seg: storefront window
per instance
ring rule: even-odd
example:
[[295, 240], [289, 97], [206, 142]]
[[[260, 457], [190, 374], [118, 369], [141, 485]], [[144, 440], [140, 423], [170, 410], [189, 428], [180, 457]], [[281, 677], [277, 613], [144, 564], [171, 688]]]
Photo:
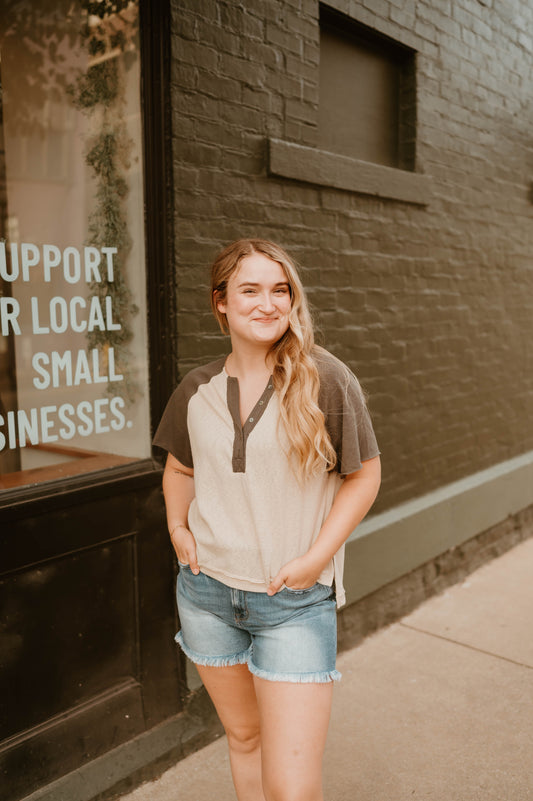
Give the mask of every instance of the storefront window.
[[44, 7], [28, 0], [3, 4], [0, 29], [0, 490], [114, 466], [150, 456], [143, 192], [138, 2], [60, 0]]

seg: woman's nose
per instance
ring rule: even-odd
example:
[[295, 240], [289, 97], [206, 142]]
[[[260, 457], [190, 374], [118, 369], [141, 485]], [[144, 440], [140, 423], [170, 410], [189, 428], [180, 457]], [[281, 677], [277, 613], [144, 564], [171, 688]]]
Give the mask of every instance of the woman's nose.
[[274, 305], [270, 293], [266, 292], [261, 294], [260, 301], [260, 306], [263, 311], [271, 311], [274, 309]]

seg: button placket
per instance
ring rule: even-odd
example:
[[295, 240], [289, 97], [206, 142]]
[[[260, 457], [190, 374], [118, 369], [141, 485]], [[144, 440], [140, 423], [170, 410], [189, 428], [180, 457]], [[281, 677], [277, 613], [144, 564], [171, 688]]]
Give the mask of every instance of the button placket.
[[234, 472], [245, 472], [246, 466], [246, 445], [248, 437], [258, 423], [261, 417], [265, 411], [269, 400], [273, 392], [273, 385], [270, 380], [262, 395], [256, 404], [250, 416], [242, 426], [240, 416], [240, 396], [238, 380], [234, 377], [227, 376], [227, 402], [234, 426], [234, 440], [232, 464]]

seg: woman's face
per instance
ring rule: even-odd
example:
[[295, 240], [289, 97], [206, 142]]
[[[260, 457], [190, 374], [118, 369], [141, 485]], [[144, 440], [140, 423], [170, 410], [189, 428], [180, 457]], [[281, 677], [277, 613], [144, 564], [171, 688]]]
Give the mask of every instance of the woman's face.
[[216, 301], [218, 310], [226, 316], [233, 347], [240, 344], [264, 346], [268, 349], [274, 343], [282, 337], [289, 327], [289, 316], [291, 309], [291, 297], [287, 276], [279, 263], [260, 253], [254, 253], [242, 259], [239, 267], [229, 279], [225, 299]]

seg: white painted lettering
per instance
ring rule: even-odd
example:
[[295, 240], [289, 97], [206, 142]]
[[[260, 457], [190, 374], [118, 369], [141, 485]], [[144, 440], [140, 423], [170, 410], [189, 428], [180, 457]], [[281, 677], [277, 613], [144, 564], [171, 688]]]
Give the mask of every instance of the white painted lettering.
[[110, 409], [113, 416], [110, 422], [111, 427], [117, 431], [123, 430], [125, 423], [125, 417], [121, 410], [125, 408], [125, 400], [119, 396], [114, 396], [110, 402]]
[[37, 445], [39, 442], [39, 424], [37, 411], [36, 407], [29, 410], [29, 414], [23, 410], [19, 410], [17, 413], [18, 438], [20, 447], [25, 447], [29, 438], [30, 445]]
[[40, 408], [41, 426], [41, 441], [44, 443], [50, 443], [58, 440], [57, 434], [48, 433], [49, 431], [54, 425], [54, 420], [49, 420], [49, 415], [54, 414], [57, 410], [56, 406], [50, 405], [52, 406], [44, 406]]
[[55, 296], [50, 302], [50, 327], [54, 333], [64, 333], [68, 328], [69, 320], [67, 300], [59, 296]]
[[109, 294], [105, 297], [106, 317], [106, 329], [109, 331], [115, 330], [119, 330], [122, 328], [121, 324], [113, 323], [113, 315], [112, 298]]
[[40, 326], [39, 317], [39, 312], [38, 297], [31, 297], [32, 321], [32, 328], [34, 334], [46, 334], [50, 333], [50, 329], [48, 327]]
[[[72, 352], [68, 350], [61, 354], [55, 351], [51, 355], [52, 377], [52, 383], [53, 387], [58, 387], [62, 384], [66, 386], [73, 386], [72, 356]], [[60, 372], [64, 372], [64, 378], [62, 382]]]
[[36, 352], [32, 358], [32, 366], [35, 372], [41, 376], [41, 379], [33, 377], [33, 384], [35, 388], [40, 390], [47, 389], [50, 385], [50, 376], [48, 371], [45, 366], [49, 364], [50, 360], [47, 354], [42, 352]]
[[117, 248], [111, 247], [104, 247], [100, 250], [106, 257], [107, 274], [107, 278], [108, 282], [113, 282], [114, 278], [113, 255], [118, 252]]
[[91, 374], [87, 355], [84, 350], [80, 350], [77, 355], [76, 366], [74, 376], [74, 385], [77, 386], [83, 381], [87, 383], [91, 383]]
[[21, 243], [21, 258], [22, 276], [24, 281], [29, 281], [30, 279], [29, 268], [38, 264], [40, 260], [40, 253], [38, 247], [29, 243]]
[[88, 283], [92, 281], [101, 282], [101, 275], [98, 268], [101, 261], [101, 255], [99, 250], [96, 247], [88, 246], [84, 248], [84, 252], [85, 281]]
[[2, 336], [9, 336], [10, 330], [16, 335], [21, 335], [21, 330], [18, 322], [18, 318], [20, 311], [20, 304], [16, 299], [9, 297], [0, 297], [0, 332]]
[[110, 431], [110, 426], [105, 424], [107, 410], [103, 408], [108, 406], [109, 402], [109, 398], [104, 398], [95, 400], [94, 405], [95, 431], [97, 433], [106, 433]]
[[89, 313], [88, 326], [87, 330], [92, 331], [96, 328], [103, 331], [106, 330], [104, 318], [98, 296], [95, 296], [91, 298]]
[[107, 374], [101, 375], [100, 372], [100, 353], [98, 349], [93, 349], [92, 352], [93, 378], [94, 383], [106, 383], [108, 379]]
[[123, 374], [117, 374], [115, 371], [115, 363], [114, 348], [110, 347], [108, 350], [108, 379], [110, 382], [123, 380]]
[[0, 241], [0, 278], [7, 282], [12, 282], [16, 280], [19, 275], [18, 252], [16, 244], [11, 244], [11, 271], [8, 270], [6, 249], [5, 245], [5, 241]]
[[85, 320], [79, 321], [78, 319], [76, 306], [85, 309], [87, 305], [85, 299], [79, 296], [74, 296], [70, 301], [70, 324], [73, 331], [81, 333], [87, 329], [87, 321]]
[[7, 413], [8, 423], [8, 436], [9, 448], [13, 449], [17, 448], [16, 423], [16, 419], [15, 412], [10, 411]]
[[72, 439], [76, 431], [76, 427], [74, 421], [71, 419], [75, 413], [74, 405], [68, 403], [64, 403], [58, 409], [58, 417], [60, 422], [64, 424], [65, 428], [59, 428], [59, 435], [62, 439], [67, 440]]
[[53, 245], [43, 245], [43, 269], [45, 282], [51, 282], [51, 269], [58, 266], [61, 262], [61, 252], [59, 248]]
[[94, 426], [92, 418], [89, 415], [92, 411], [91, 403], [87, 401], [83, 401], [78, 404], [76, 410], [78, 418], [85, 424], [77, 427], [78, 434], [82, 436], [89, 436], [93, 431]]
[[73, 247], [66, 247], [63, 253], [63, 268], [65, 280], [69, 283], [73, 284], [79, 282], [81, 277], [81, 265], [80, 254], [77, 248]]

